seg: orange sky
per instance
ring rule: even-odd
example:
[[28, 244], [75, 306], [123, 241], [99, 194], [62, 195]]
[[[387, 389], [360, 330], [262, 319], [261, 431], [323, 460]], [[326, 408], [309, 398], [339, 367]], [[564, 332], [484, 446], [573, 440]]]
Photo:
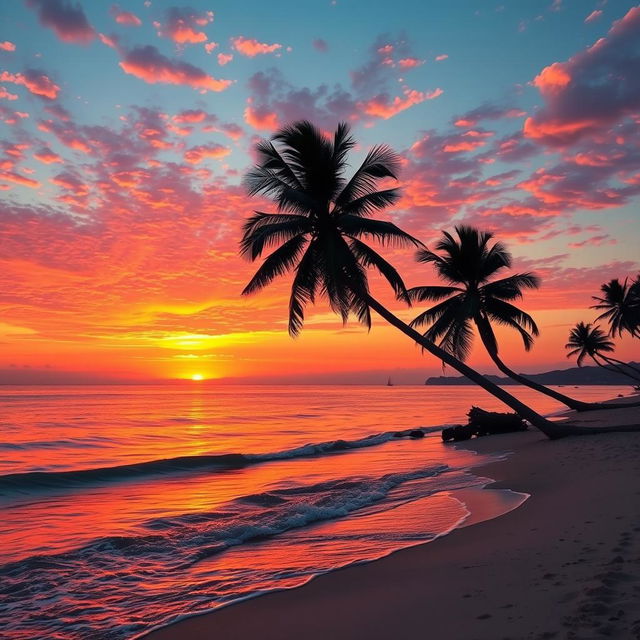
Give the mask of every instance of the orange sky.
[[[637, 41], [640, 36], [640, 7], [626, 2], [609, 3], [595, 18], [560, 2], [535, 11], [526, 3], [483, 11], [469, 9], [462, 22], [445, 7], [413, 2], [388, 16], [361, 15], [362, 29], [343, 37], [353, 9], [339, 3], [313, 7], [292, 31], [277, 16], [282, 7], [253, 7], [270, 15], [252, 23], [235, 7], [216, 16], [199, 0], [195, 9], [162, 9], [149, 2], [132, 13], [85, 2], [58, 12], [60, 4], [3, 4], [0, 40], [0, 341], [0, 382], [151, 380], [202, 377], [258, 380], [379, 382], [391, 374], [397, 381], [418, 382], [441, 371], [438, 363], [376, 317], [370, 334], [355, 323], [344, 328], [322, 304], [310, 310], [303, 336], [294, 341], [286, 335], [287, 281], [249, 299], [239, 296], [256, 267], [237, 256], [242, 221], [255, 209], [273, 210], [271, 203], [248, 199], [239, 181], [252, 163], [255, 141], [285, 122], [305, 117], [329, 131], [341, 120], [351, 121], [358, 144], [353, 164], [375, 143], [388, 143], [401, 154], [402, 200], [385, 216], [429, 245], [445, 230], [463, 221], [494, 232], [514, 253], [516, 270], [537, 272], [543, 288], [526, 296], [522, 305], [538, 322], [542, 334], [531, 354], [525, 354], [515, 335], [500, 333], [503, 357], [517, 370], [536, 371], [568, 366], [563, 346], [574, 322], [593, 321], [592, 297], [609, 278], [635, 277], [639, 270], [640, 139]], [[382, 249], [410, 286], [436, 283], [432, 272], [414, 262], [411, 251]], [[385, 285], [373, 277], [372, 292], [408, 321], [416, 314], [392, 299]], [[616, 340], [619, 358], [640, 360], [638, 341]], [[474, 349], [470, 364], [493, 371], [481, 349]], [[407, 14], [422, 17], [408, 24]]]

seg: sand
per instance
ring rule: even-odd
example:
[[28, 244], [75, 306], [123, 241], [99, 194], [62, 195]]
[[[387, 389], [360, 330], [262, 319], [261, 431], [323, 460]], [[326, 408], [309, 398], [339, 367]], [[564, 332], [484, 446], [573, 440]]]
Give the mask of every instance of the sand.
[[[490, 488], [507, 488], [532, 495], [523, 505], [503, 516], [461, 528], [433, 542], [400, 551], [373, 563], [345, 568], [317, 578], [297, 589], [272, 593], [181, 622], [149, 634], [145, 640], [279, 639], [333, 640], [376, 639], [494, 640], [614, 638], [624, 640], [640, 639], [640, 432], [573, 437], [551, 442], [534, 429], [526, 432], [475, 439], [463, 445], [478, 452], [513, 451], [506, 461], [477, 468], [474, 472], [497, 480]], [[583, 413], [571, 420], [589, 425], [640, 423], [640, 407]]]

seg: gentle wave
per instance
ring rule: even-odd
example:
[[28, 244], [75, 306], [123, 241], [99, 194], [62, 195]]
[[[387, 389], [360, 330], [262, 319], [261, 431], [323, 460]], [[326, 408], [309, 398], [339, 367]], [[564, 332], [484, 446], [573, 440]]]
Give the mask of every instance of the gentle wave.
[[[164, 581], [170, 582], [175, 576], [190, 571], [200, 563], [232, 547], [268, 538], [315, 523], [346, 516], [355, 511], [385, 501], [390, 493], [405, 483], [421, 479], [436, 480], [450, 468], [446, 465], [433, 466], [376, 477], [345, 478], [285, 488], [235, 499], [214, 512], [183, 514], [151, 520], [141, 524], [137, 534], [99, 538], [82, 547], [57, 554], [32, 556], [0, 566], [0, 598], [8, 605], [0, 615], [0, 626], [17, 638], [54, 637], [53, 632], [59, 631], [61, 608], [75, 613], [65, 623], [65, 637], [76, 640], [83, 638], [124, 638], [178, 614], [190, 597], [198, 605], [217, 599], [221, 604], [246, 595], [246, 576], [242, 568], [230, 584], [230, 575], [218, 576], [215, 571], [207, 575], [203, 593], [199, 595], [196, 585], [185, 582], [184, 593], [174, 584], [168, 593], [160, 588]], [[415, 488], [411, 491], [413, 500], [443, 489], [435, 483], [414, 496]], [[163, 614], [153, 612], [154, 593], [159, 599]], [[93, 607], [87, 607], [87, 602], [101, 602], [100, 616], [96, 616]], [[127, 619], [138, 621], [123, 627], [119, 621]], [[139, 589], [142, 581], [147, 589]]]
[[381, 433], [354, 440], [335, 440], [319, 443], [311, 443], [299, 447], [271, 453], [254, 454], [233, 453], [209, 455], [184, 456], [109, 467], [64, 471], [39, 471], [0, 475], [0, 494], [25, 493], [50, 489], [78, 489], [86, 484], [133, 479], [143, 476], [224, 470], [243, 467], [248, 465], [280, 460], [329, 454], [383, 444], [393, 439], [409, 436], [412, 431], [420, 431], [424, 434], [440, 430], [442, 426], [436, 426]]

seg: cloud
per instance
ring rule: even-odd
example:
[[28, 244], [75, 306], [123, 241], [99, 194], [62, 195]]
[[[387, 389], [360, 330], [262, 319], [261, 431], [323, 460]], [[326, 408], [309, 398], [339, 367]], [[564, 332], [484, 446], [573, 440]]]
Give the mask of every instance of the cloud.
[[312, 42], [313, 47], [318, 51], [322, 53], [326, 53], [327, 52], [329, 48], [327, 43], [324, 39], [320, 38], [315, 38]]
[[544, 68], [533, 81], [545, 101], [545, 106], [525, 121], [524, 132], [526, 136], [543, 144], [558, 147], [573, 143], [585, 136], [601, 132], [640, 109], [640, 51], [637, 45], [640, 38], [640, 5], [629, 10], [623, 18], [614, 22], [606, 37], [600, 38], [596, 43], [564, 62], [556, 62]]
[[477, 107], [460, 116], [455, 116], [452, 120], [453, 124], [458, 127], [475, 127], [480, 122], [484, 120], [499, 120], [507, 118], [513, 118], [525, 116], [525, 112], [517, 108], [498, 105], [490, 103], [485, 103]]
[[448, 54], [440, 54], [435, 57], [435, 61], [443, 61], [449, 58]]
[[170, 59], [161, 54], [155, 47], [148, 45], [135, 48], [127, 52], [119, 64], [125, 72], [141, 79], [150, 84], [160, 83], [189, 86], [203, 93], [208, 91], [219, 92], [225, 90], [233, 83], [229, 80], [216, 79], [207, 74], [201, 69], [185, 62]]
[[601, 17], [604, 11], [600, 10], [594, 10], [585, 18], [584, 22], [586, 23], [590, 23], [595, 21]]
[[239, 36], [231, 39], [233, 48], [240, 53], [248, 57], [254, 57], [258, 55], [263, 55], [276, 52], [282, 48], [282, 45], [277, 43], [272, 44], [260, 43], [259, 40], [246, 38], [242, 36]]
[[601, 246], [606, 245], [617, 244], [617, 241], [613, 238], [612, 238], [607, 234], [602, 234], [597, 236], [593, 236], [582, 241], [569, 243], [568, 246], [572, 248], [581, 248], [587, 246]]
[[123, 10], [117, 5], [112, 5], [110, 12], [116, 23], [127, 26], [141, 26], [142, 22], [138, 16], [131, 12]]
[[219, 45], [219, 43], [215, 42], [209, 42], [204, 45], [204, 48], [207, 54], [211, 54]]
[[217, 60], [219, 65], [223, 66], [233, 60], [233, 54], [229, 54], [219, 53], [217, 56]]
[[61, 157], [57, 154], [52, 151], [49, 147], [44, 147], [38, 151], [34, 154], [34, 158], [45, 164], [59, 163], [63, 161]]
[[402, 69], [407, 69], [414, 68], [423, 64], [425, 62], [417, 58], [412, 57], [403, 58], [398, 61], [398, 66]]
[[57, 98], [60, 88], [45, 74], [37, 70], [31, 69], [27, 69], [22, 73], [12, 74], [8, 72], [4, 71], [0, 73], [0, 82], [8, 82], [21, 85], [28, 89], [31, 93], [40, 97], [52, 100]]
[[405, 97], [403, 98], [396, 96], [392, 98], [387, 94], [381, 94], [367, 101], [361, 102], [358, 105], [366, 115], [388, 119], [409, 108], [426, 100], [430, 100], [439, 97], [443, 93], [442, 89], [436, 89], [430, 92], [422, 92], [406, 88], [403, 91]]
[[83, 44], [88, 44], [97, 36], [94, 30], [89, 24], [80, 4], [73, 4], [65, 0], [27, 0], [27, 6], [36, 9], [41, 24], [53, 30], [62, 41], [70, 43]]
[[9, 41], [2, 41], [4, 42], [0, 42], [0, 50], [5, 50], [3, 51], [11, 52], [15, 51], [16, 47], [15, 44]]
[[7, 91], [5, 87], [0, 86], [0, 99], [6, 99], [10, 101], [13, 101], [18, 99], [18, 95], [17, 94], [13, 94], [8, 91]]
[[274, 131], [280, 127], [280, 122], [276, 113], [259, 107], [255, 108], [251, 106], [247, 106], [244, 112], [244, 118], [246, 123], [258, 130]]
[[207, 158], [221, 159], [231, 153], [231, 149], [219, 144], [209, 144], [207, 145], [200, 145], [189, 149], [185, 152], [184, 157], [185, 161], [191, 164], [198, 164]]
[[177, 7], [171, 7], [166, 11], [164, 23], [153, 23], [158, 29], [158, 36], [168, 38], [181, 45], [202, 43], [207, 41], [208, 35], [201, 29], [214, 21], [214, 13], [211, 11], [200, 12], [188, 7], [181, 8]]
[[8, 171], [0, 171], [0, 180], [4, 180], [10, 182], [23, 186], [31, 188], [37, 188], [41, 186], [39, 181], [31, 179], [25, 176]]

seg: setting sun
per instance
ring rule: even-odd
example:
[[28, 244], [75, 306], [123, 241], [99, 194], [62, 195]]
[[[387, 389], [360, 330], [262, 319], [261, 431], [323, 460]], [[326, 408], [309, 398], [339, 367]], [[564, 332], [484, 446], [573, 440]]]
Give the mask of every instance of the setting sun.
[[190, 378], [194, 381], [202, 381], [203, 379], [203, 375], [201, 374], [193, 374]]

